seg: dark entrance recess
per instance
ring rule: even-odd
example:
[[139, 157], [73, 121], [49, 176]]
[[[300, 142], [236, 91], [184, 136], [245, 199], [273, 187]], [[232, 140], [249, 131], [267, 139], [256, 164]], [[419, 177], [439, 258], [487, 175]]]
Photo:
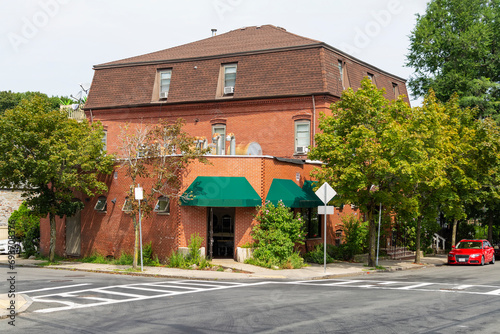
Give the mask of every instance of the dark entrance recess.
[[208, 211], [208, 254], [210, 258], [219, 258], [223, 257], [232, 258], [234, 257], [234, 226], [235, 208], [211, 207]]

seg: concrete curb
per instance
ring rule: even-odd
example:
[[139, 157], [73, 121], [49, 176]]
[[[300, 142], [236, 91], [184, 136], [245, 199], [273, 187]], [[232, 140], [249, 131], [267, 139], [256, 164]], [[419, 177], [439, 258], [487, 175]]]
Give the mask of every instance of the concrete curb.
[[[15, 310], [15, 316], [16, 316], [26, 311], [33, 302], [33, 300], [28, 296], [24, 294], [18, 294], [17, 296], [21, 298], [16, 298], [16, 303], [17, 303], [21, 302], [22, 304], [20, 308]], [[9, 318], [11, 315], [9, 311], [4, 307], [3, 306], [1, 310], [0, 308], [0, 319], [2, 319]], [[1, 301], [5, 302], [4, 298], [0, 297], [0, 301]], [[9, 299], [5, 300], [7, 301], [7, 302], [11, 300]]]

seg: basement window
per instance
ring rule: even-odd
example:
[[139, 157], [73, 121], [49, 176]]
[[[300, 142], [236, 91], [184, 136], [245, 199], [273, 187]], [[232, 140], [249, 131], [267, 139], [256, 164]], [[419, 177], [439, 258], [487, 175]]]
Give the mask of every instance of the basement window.
[[103, 212], [107, 210], [107, 198], [103, 196], [100, 196], [97, 201], [96, 205], [94, 206], [94, 210], [101, 212]]
[[131, 212], [133, 208], [132, 204], [132, 200], [127, 197], [126, 196], [125, 201], [122, 207], [122, 211], [127, 213]]
[[162, 196], [160, 197], [159, 197], [155, 206], [154, 211], [160, 214], [169, 214], [170, 212], [170, 200], [168, 197]]

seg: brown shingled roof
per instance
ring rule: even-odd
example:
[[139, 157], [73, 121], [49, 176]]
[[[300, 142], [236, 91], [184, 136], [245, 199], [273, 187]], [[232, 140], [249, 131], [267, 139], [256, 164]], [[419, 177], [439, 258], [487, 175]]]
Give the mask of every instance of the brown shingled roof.
[[322, 42], [316, 40], [303, 37], [286, 31], [285, 29], [271, 25], [264, 25], [241, 28], [222, 34], [198, 41], [167, 49], [147, 54], [102, 64], [94, 66], [95, 68], [136, 64], [141, 63], [155, 63], [165, 61], [216, 56], [271, 50], [321, 44]]

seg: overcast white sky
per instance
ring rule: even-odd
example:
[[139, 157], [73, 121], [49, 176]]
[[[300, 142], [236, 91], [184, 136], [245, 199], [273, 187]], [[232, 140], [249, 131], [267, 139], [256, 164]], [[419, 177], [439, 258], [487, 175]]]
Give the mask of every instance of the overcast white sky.
[[94, 65], [168, 48], [210, 37], [212, 28], [216, 28], [219, 34], [242, 27], [269, 24], [280, 26], [293, 33], [327, 43], [379, 68], [406, 79], [412, 74], [413, 70], [404, 66], [409, 44], [409, 35], [415, 25], [416, 13], [424, 13], [428, 0], [304, 0], [139, 0], [0, 0], [0, 90], [10, 90], [15, 92], [40, 91], [49, 95], [74, 95], [80, 91], [79, 83], [91, 83]]

